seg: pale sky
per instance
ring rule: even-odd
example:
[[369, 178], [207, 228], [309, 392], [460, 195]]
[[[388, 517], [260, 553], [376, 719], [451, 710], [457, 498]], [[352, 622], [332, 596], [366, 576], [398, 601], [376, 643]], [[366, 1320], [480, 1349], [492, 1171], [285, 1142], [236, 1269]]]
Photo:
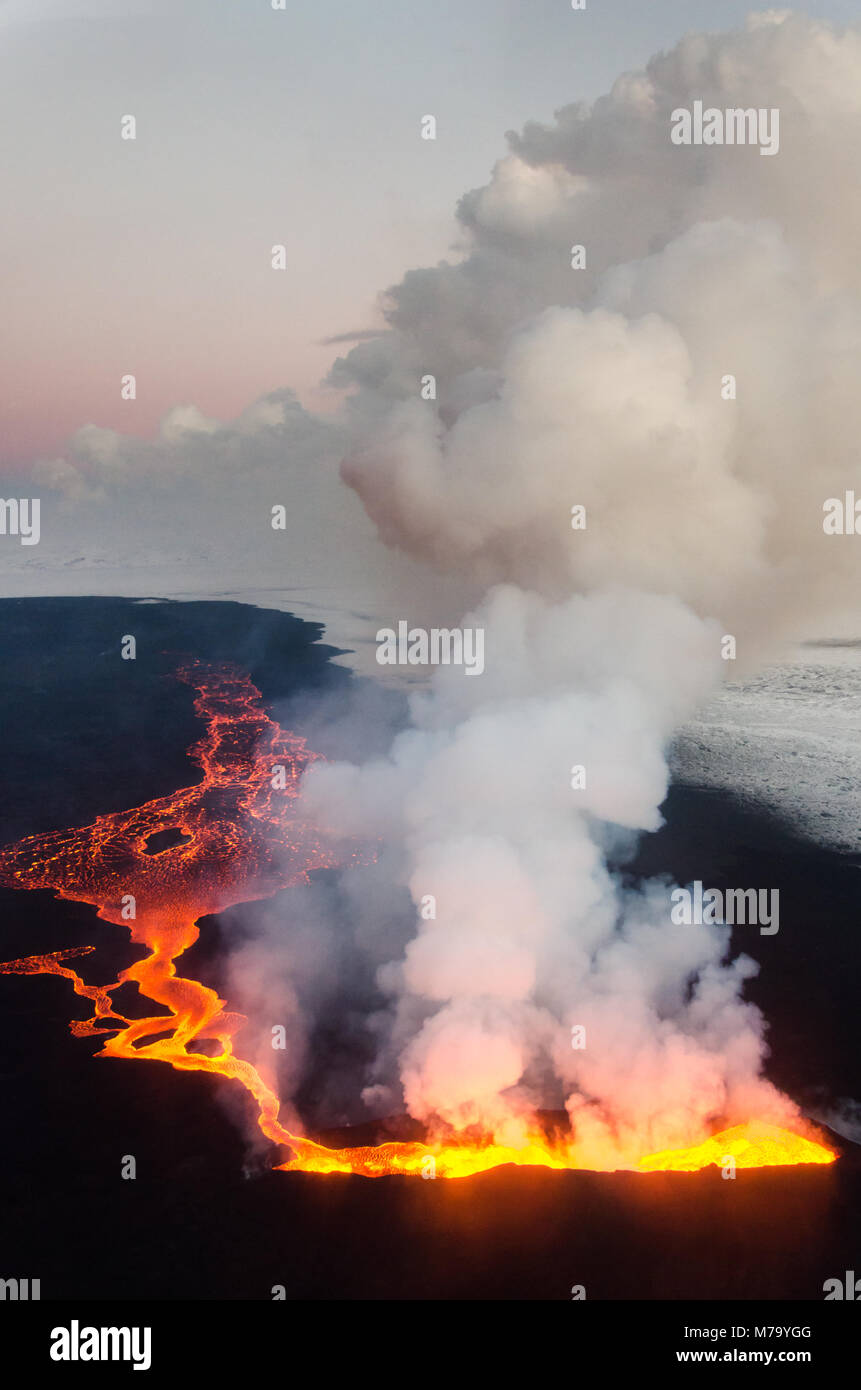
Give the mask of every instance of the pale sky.
[[[172, 405], [193, 403], [208, 415], [227, 420], [265, 391], [289, 385], [314, 409], [330, 409], [332, 393], [317, 386], [340, 348], [323, 340], [380, 324], [376, 295], [410, 268], [456, 254], [454, 208], [464, 191], [486, 183], [493, 164], [505, 151], [504, 133], [578, 99], [592, 99], [689, 29], [731, 28], [753, 7], [742, 0], [590, 0], [582, 13], [563, 0], [321, 0], [275, 12], [262, 0], [0, 0], [0, 137], [4, 192], [2, 222], [0, 457], [7, 467], [59, 453], [72, 431], [91, 423], [147, 437]], [[861, 17], [861, 0], [813, 0], [796, 8], [843, 23]], [[120, 399], [119, 379], [134, 372], [139, 396], [132, 407]], [[420, 140], [419, 124], [426, 113], [438, 119], [437, 141]], [[272, 244], [287, 245], [287, 271], [270, 269]], [[120, 140], [120, 121], [128, 113], [137, 119], [137, 140]]]

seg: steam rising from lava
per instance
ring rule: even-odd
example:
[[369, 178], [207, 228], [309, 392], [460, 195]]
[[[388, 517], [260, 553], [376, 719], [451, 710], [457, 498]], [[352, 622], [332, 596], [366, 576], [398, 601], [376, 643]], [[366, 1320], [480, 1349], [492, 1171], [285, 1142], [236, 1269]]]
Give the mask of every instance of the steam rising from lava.
[[[861, 39], [802, 17], [768, 14], [734, 35], [689, 37], [593, 105], [565, 108], [551, 128], [528, 126], [485, 188], [465, 196], [458, 211], [469, 246], [463, 261], [409, 274], [388, 296], [389, 335], [357, 346], [332, 372], [336, 383], [358, 387], [351, 406], [358, 438], [341, 469], [388, 543], [488, 593], [462, 624], [485, 627], [486, 674], [472, 681], [441, 667], [386, 760], [312, 768], [304, 783], [308, 811], [349, 832], [363, 826], [400, 845], [418, 928], [403, 957], [379, 972], [393, 1004], [367, 1100], [461, 1128], [472, 1123], [517, 1143], [537, 1105], [564, 1095], [580, 1153], [597, 1166], [704, 1140], [716, 1125], [755, 1117], [791, 1124], [796, 1108], [763, 1079], [764, 1021], [741, 993], [756, 965], [743, 955], [726, 960], [727, 928], [669, 926], [666, 883], [627, 893], [608, 871], [606, 852], [621, 836], [657, 827], [667, 782], [664, 752], [673, 731], [720, 678], [720, 634], [735, 635], [743, 665], [761, 658], [771, 637], [846, 598], [855, 558], [822, 532], [822, 501], [852, 484], [861, 414], [854, 378], [861, 333], [857, 246], [861, 211], [839, 170], [847, 147], [861, 150]], [[672, 146], [671, 111], [698, 101], [718, 107], [780, 107], [783, 137], [778, 158], [762, 159], [755, 148]], [[436, 376], [437, 406], [418, 396], [422, 373]], [[588, 270], [571, 269], [570, 242], [585, 246]], [[586, 789], [571, 791], [571, 766], [586, 768]], [[573, 505], [586, 507], [586, 530], [571, 529]], [[586, 1048], [571, 1049], [571, 1026], [586, 1027]], [[736, 377], [737, 399], [721, 391], [726, 373]]]
[[[403, 843], [404, 870], [420, 923], [402, 961], [383, 968], [380, 981], [393, 998], [388, 1045], [383, 1047], [367, 1098], [388, 1110], [402, 1103], [390, 1067], [395, 1054], [407, 1109], [427, 1124], [442, 1119], [457, 1132], [473, 1124], [510, 1144], [524, 1140], [537, 1108], [567, 1102], [580, 1160], [593, 1167], [635, 1164], [645, 1152], [698, 1144], [716, 1127], [756, 1118], [782, 1125], [797, 1123], [796, 1108], [760, 1076], [765, 1047], [762, 1015], [741, 997], [743, 983], [758, 967], [744, 954], [727, 964], [727, 927], [671, 925], [667, 881], [626, 891], [607, 867], [606, 851], [635, 832], [656, 827], [668, 780], [662, 750], [675, 724], [716, 679], [718, 631], [672, 598], [610, 592], [553, 606], [510, 587], [498, 589], [469, 621], [486, 626], [488, 663], [482, 680], [469, 681], [452, 668], [437, 675], [431, 692], [413, 701], [414, 726], [397, 737], [389, 757], [363, 765], [317, 764], [304, 778], [303, 810], [345, 834], [370, 833]], [[586, 788], [572, 792], [568, 771], [576, 763], [587, 768]], [[572, 1048], [572, 1028], [585, 1027], [586, 1047]], [[436, 915], [421, 919], [418, 908], [430, 893]]]
[[[196, 688], [195, 712], [208, 722], [204, 736], [190, 752], [204, 775], [197, 784], [129, 811], [102, 815], [91, 826], [29, 837], [0, 851], [0, 881], [19, 888], [52, 888], [62, 897], [93, 903], [105, 920], [128, 924], [133, 941], [146, 947], [146, 956], [121, 972], [112, 984], [90, 985], [66, 962], [93, 951], [87, 945], [3, 963], [0, 974], [55, 974], [70, 980], [77, 995], [91, 1002], [92, 1017], [70, 1024], [75, 1036], [105, 1035], [100, 1056], [164, 1062], [179, 1070], [196, 1070], [239, 1083], [256, 1101], [258, 1127], [272, 1142], [288, 1146], [293, 1155], [282, 1168], [376, 1176], [425, 1172], [428, 1161], [435, 1165], [433, 1176], [467, 1176], [502, 1163], [536, 1164], [553, 1168], [581, 1167], [582, 1158], [565, 1138], [545, 1135], [536, 1120], [513, 1148], [494, 1141], [487, 1131], [428, 1145], [415, 1142], [332, 1150], [284, 1127], [278, 1095], [256, 1067], [234, 1051], [233, 1038], [246, 1020], [228, 1011], [213, 989], [177, 973], [176, 962], [198, 937], [197, 917], [234, 901], [269, 894], [288, 883], [307, 880], [309, 871], [338, 862], [334, 845], [314, 835], [297, 814], [298, 775], [315, 757], [300, 739], [281, 730], [261, 709], [259, 692], [240, 671], [193, 662], [178, 673]], [[743, 1165], [834, 1161], [829, 1150], [798, 1135], [760, 1125], [717, 1137], [701, 1151], [643, 1156], [641, 1168], [695, 1168], [723, 1159], [727, 1150]], [[114, 990], [131, 983], [165, 1011], [152, 1017], [129, 1020], [113, 1005]], [[180, 830], [184, 838], [154, 854], [150, 852], [154, 839]], [[340, 846], [349, 861], [362, 862], [359, 849]]]

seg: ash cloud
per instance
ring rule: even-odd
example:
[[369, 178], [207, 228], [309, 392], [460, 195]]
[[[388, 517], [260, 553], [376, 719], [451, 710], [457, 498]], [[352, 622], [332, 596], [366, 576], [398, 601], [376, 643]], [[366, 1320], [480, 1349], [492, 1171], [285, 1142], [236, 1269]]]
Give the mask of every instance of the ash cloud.
[[[461, 263], [412, 272], [388, 294], [389, 333], [337, 362], [331, 381], [356, 388], [348, 409], [355, 438], [341, 468], [387, 544], [487, 592], [462, 622], [486, 628], [487, 673], [475, 683], [440, 669], [385, 758], [313, 768], [304, 788], [309, 812], [351, 834], [363, 827], [400, 847], [418, 926], [403, 955], [377, 974], [390, 999], [390, 1033], [366, 1095], [370, 1103], [402, 1099], [417, 1119], [462, 1127], [475, 1122], [510, 1140], [536, 1105], [564, 1096], [581, 1158], [599, 1167], [634, 1161], [643, 1151], [699, 1142], [715, 1122], [798, 1122], [795, 1106], [764, 1079], [765, 1021], [742, 993], [756, 966], [744, 955], [728, 960], [726, 928], [670, 926], [665, 882], [626, 891], [607, 861], [615, 835], [655, 829], [666, 790], [668, 739], [721, 678], [720, 633], [736, 634], [745, 663], [761, 659], [771, 638], [840, 603], [857, 571], [850, 551], [823, 538], [822, 501], [852, 485], [861, 409], [853, 379], [861, 335], [857, 254], [861, 204], [845, 173], [861, 152], [861, 39], [800, 16], [766, 13], [733, 35], [691, 35], [593, 105], [565, 107], [552, 127], [527, 126], [486, 187], [464, 196], [458, 213], [470, 247]], [[780, 107], [781, 152], [767, 161], [740, 147], [678, 148], [669, 141], [671, 111], [697, 100], [718, 107]], [[438, 378], [438, 410], [419, 398], [416, 382], [428, 371]], [[587, 788], [572, 792], [566, 773], [573, 763], [587, 768]], [[587, 247], [588, 272], [570, 269], [570, 244]], [[587, 530], [571, 533], [571, 505], [587, 507]], [[721, 379], [730, 372], [738, 382], [737, 400], [722, 399]], [[586, 1027], [586, 1048], [570, 1047], [575, 1025]], [[435, 917], [421, 915], [426, 894], [436, 898]]]

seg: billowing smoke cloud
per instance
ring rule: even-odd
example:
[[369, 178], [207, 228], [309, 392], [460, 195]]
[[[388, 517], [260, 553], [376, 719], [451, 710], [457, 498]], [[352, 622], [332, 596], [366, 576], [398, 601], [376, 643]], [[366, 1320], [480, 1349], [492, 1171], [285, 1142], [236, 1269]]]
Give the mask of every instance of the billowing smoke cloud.
[[[387, 542], [490, 583], [510, 580], [554, 599], [613, 580], [678, 596], [727, 623], [828, 602], [854, 574], [850, 552], [823, 540], [822, 502], [852, 483], [861, 410], [853, 376], [859, 336], [861, 200], [846, 172], [861, 150], [861, 38], [799, 16], [757, 16], [742, 33], [689, 37], [639, 74], [628, 74], [596, 105], [564, 108], [553, 128], [527, 126], [487, 187], [464, 197], [459, 213], [473, 248], [462, 263], [412, 273], [389, 294], [391, 335], [358, 348], [336, 365], [333, 379], [361, 387], [354, 413], [367, 434], [342, 467]], [[706, 106], [780, 108], [780, 154], [763, 160], [755, 147], [671, 145], [671, 112], [698, 100]], [[428, 409], [415, 387], [422, 372], [437, 375], [439, 410]], [[588, 530], [572, 539], [567, 514], [577, 502], [588, 508]], [[570, 269], [570, 245], [585, 246], [586, 270]], [[736, 376], [737, 400], [722, 399], [722, 378]]]
[[[635, 1160], [643, 1151], [692, 1142], [717, 1116], [787, 1118], [792, 1110], [759, 1078], [763, 1031], [759, 1014], [739, 998], [741, 984], [757, 967], [747, 958], [725, 967], [726, 927], [671, 925], [668, 883], [627, 892], [607, 867], [606, 854], [626, 833], [657, 828], [668, 779], [663, 750], [674, 727], [718, 678], [718, 629], [673, 598], [616, 590], [554, 604], [508, 585], [495, 589], [468, 622], [485, 626], [489, 664], [480, 680], [468, 680], [453, 668], [440, 672], [429, 695], [413, 699], [413, 726], [396, 737], [389, 756], [363, 764], [331, 763], [307, 780], [308, 809], [344, 833], [370, 833], [403, 847], [403, 871], [419, 917], [419, 930], [401, 960], [383, 969], [379, 981], [393, 998], [392, 1035], [368, 1099], [397, 1108], [401, 1096], [389, 1077], [393, 1053], [397, 1055], [404, 1101], [413, 1116], [461, 1127], [477, 1122], [512, 1141], [537, 1106], [568, 1098], [582, 1159], [597, 1165]], [[585, 786], [572, 791], [571, 768], [585, 767]], [[571, 1048], [574, 1027], [585, 1027], [586, 1048]], [[432, 915], [421, 916], [429, 894]]]
[[[743, 659], [761, 655], [766, 637], [845, 597], [853, 560], [841, 539], [823, 535], [822, 502], [852, 485], [861, 411], [853, 374], [861, 339], [858, 259], [861, 205], [848, 173], [861, 155], [861, 40], [800, 17], [768, 14], [731, 36], [691, 36], [591, 107], [566, 107], [552, 128], [526, 127], [486, 188], [464, 197], [459, 214], [472, 246], [463, 262], [412, 273], [389, 294], [390, 335], [358, 346], [334, 368], [333, 381], [358, 387], [350, 407], [357, 439], [342, 467], [386, 543], [490, 591], [463, 623], [485, 627], [487, 671], [478, 680], [441, 668], [386, 758], [314, 768], [305, 787], [310, 809], [330, 823], [399, 845], [419, 925], [403, 956], [378, 975], [391, 1000], [390, 1031], [366, 1096], [375, 1105], [400, 1101], [420, 1120], [486, 1127], [510, 1139], [535, 1106], [564, 1095], [582, 1159], [597, 1165], [631, 1161], [644, 1151], [702, 1140], [715, 1120], [791, 1119], [794, 1107], [763, 1080], [764, 1020], [741, 996], [754, 962], [726, 959], [727, 928], [670, 925], [666, 882], [625, 890], [607, 865], [618, 837], [657, 827], [668, 781], [664, 753], [673, 731], [720, 678], [720, 635], [736, 634]], [[766, 160], [756, 148], [671, 145], [671, 111], [693, 106], [780, 108], [781, 151]], [[423, 374], [436, 376], [437, 403], [419, 397]], [[587, 270], [571, 269], [570, 245], [585, 246]], [[586, 529], [571, 529], [573, 505], [586, 507]], [[585, 1027], [586, 1047], [571, 1047], [571, 1028]], [[585, 768], [585, 786], [571, 787], [572, 766]]]

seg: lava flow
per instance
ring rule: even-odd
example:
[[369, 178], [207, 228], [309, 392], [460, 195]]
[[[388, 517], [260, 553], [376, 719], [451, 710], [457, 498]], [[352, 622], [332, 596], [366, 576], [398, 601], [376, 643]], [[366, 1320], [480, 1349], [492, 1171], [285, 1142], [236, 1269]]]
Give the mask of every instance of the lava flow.
[[[568, 1169], [580, 1167], [571, 1146], [535, 1131], [515, 1147], [461, 1136], [441, 1143], [389, 1143], [333, 1150], [288, 1130], [279, 1121], [279, 1099], [254, 1066], [234, 1053], [232, 1040], [246, 1019], [228, 1011], [214, 990], [176, 973], [176, 961], [199, 937], [198, 918], [236, 903], [266, 897], [324, 867], [367, 861], [361, 849], [330, 844], [297, 817], [295, 803], [304, 771], [316, 757], [301, 738], [281, 729], [262, 709], [260, 692], [239, 669], [190, 661], [176, 673], [197, 691], [194, 708], [207, 730], [188, 753], [204, 774], [198, 783], [128, 811], [104, 814], [85, 827], [28, 837], [0, 851], [0, 883], [18, 888], [53, 889], [59, 897], [94, 904], [100, 918], [128, 928], [132, 942], [145, 946], [149, 954], [122, 971], [111, 985], [89, 986], [66, 962], [94, 951], [86, 945], [0, 964], [0, 974], [56, 974], [69, 979], [76, 994], [91, 1001], [92, 1017], [69, 1025], [76, 1036], [106, 1035], [99, 1056], [168, 1062], [175, 1069], [203, 1071], [240, 1082], [257, 1102], [259, 1127], [270, 1140], [293, 1151], [281, 1169], [378, 1177], [388, 1175], [469, 1176], [503, 1164]], [[648, 1155], [639, 1161], [639, 1170], [696, 1170], [733, 1156], [738, 1167], [832, 1162], [836, 1155], [820, 1143], [785, 1130], [756, 1123], [727, 1129], [694, 1147]], [[128, 982], [168, 1013], [130, 1021], [115, 1009], [112, 992]], [[154, 836], [181, 841], [156, 851]], [[221, 1049], [213, 1056], [196, 1046], [214, 1043]]]

